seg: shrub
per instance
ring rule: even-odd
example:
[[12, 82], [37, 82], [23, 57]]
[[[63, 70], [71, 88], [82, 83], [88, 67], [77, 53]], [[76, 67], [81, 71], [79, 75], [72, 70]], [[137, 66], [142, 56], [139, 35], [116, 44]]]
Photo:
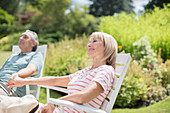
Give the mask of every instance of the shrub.
[[146, 56], [150, 55], [155, 57], [156, 55], [151, 48], [149, 41], [148, 42], [149, 37], [145, 36], [141, 38], [140, 39], [133, 43], [133, 52], [134, 58], [132, 59], [137, 60], [138, 60], [138, 61], [145, 56]]
[[154, 65], [156, 65], [158, 62], [157, 56], [156, 55], [151, 48], [150, 44], [148, 40], [149, 37], [143, 37], [137, 41], [133, 43], [133, 48], [134, 48], [133, 50], [134, 60], [136, 60], [141, 63], [142, 68], [153, 69]]
[[10, 28], [14, 23], [15, 21], [13, 16], [7, 13], [7, 12], [0, 8], [0, 39], [8, 34], [9, 34], [9, 33], [11, 29]]
[[[147, 37], [142, 37], [142, 38], [134, 43], [133, 44], [134, 51], [133, 52], [134, 56], [134, 60], [136, 60], [140, 63], [142, 67], [144, 72], [147, 73], [148, 73], [152, 76], [156, 77], [160, 83], [161, 81], [162, 83], [163, 73], [164, 75], [167, 71], [167, 70], [164, 63], [162, 63], [163, 59], [162, 61], [161, 54], [161, 47], [159, 50], [158, 56], [155, 54], [151, 48], [150, 44], [147, 39], [149, 38]], [[164, 83], [166, 81], [165, 79]]]
[[[148, 40], [149, 37], [143, 37], [137, 41], [133, 43], [133, 56], [134, 60], [130, 65], [123, 83], [119, 93], [118, 98], [115, 104], [115, 107], [133, 107], [145, 105], [146, 106], [152, 104], [161, 100], [165, 98], [169, 92], [169, 87], [167, 84], [169, 83], [167, 70], [164, 63], [162, 63], [161, 54], [161, 49], [159, 49], [158, 57], [151, 48], [150, 44]], [[166, 84], [166, 87], [162, 87], [165, 86]]]
[[0, 50], [3, 51], [11, 51], [12, 49], [12, 45], [18, 45], [19, 37], [20, 37], [22, 33], [21, 32], [19, 33], [13, 33], [9, 35], [7, 35], [7, 36], [2, 38], [1, 40], [0, 38]]
[[165, 73], [164, 71], [162, 75], [163, 75], [162, 81], [162, 85], [167, 89], [167, 95], [170, 95], [170, 60], [167, 60], [163, 66], [164, 66], [168, 69], [167, 70]]
[[170, 23], [169, 22], [170, 14], [169, 7], [170, 5], [168, 5], [163, 8], [164, 9], [160, 9], [156, 7], [151, 13], [147, 13], [139, 17], [139, 20], [135, 20], [135, 14], [130, 14], [122, 13], [118, 15], [102, 17], [101, 19], [100, 26], [100, 31], [102, 31], [111, 34], [118, 42], [119, 46], [122, 46], [122, 50], [125, 50], [125, 52], [129, 52], [132, 53], [134, 48], [132, 44], [136, 41], [140, 39], [141, 37], [146, 36], [150, 37], [149, 40], [150, 43], [152, 48], [153, 49], [158, 51], [160, 47], [161, 48], [164, 48], [161, 50], [162, 52], [161, 56], [164, 60], [169, 59], [170, 59], [170, 54], [169, 56], [170, 50], [170, 45], [169, 47], [170, 41], [168, 37], [169, 37], [169, 27]]
[[127, 73], [125, 77], [120, 90], [118, 96], [116, 100], [115, 107], [122, 107], [120, 108], [129, 107], [136, 107], [134, 106], [138, 105], [138, 101], [146, 101], [148, 88], [147, 89], [147, 85], [145, 83], [145, 79], [143, 77], [141, 66], [136, 62], [131, 62], [131, 63], [127, 71]]
[[148, 88], [148, 93], [146, 102], [148, 102], [148, 104], [152, 104], [163, 99], [167, 96], [167, 90], [161, 85], [164, 84], [168, 81], [164, 79], [164, 81], [163, 82], [163, 77], [166, 77], [162, 74], [164, 74], [168, 71], [167, 70], [164, 63], [162, 63], [163, 60], [161, 58], [161, 49], [159, 49], [159, 53], [158, 56], [155, 54], [151, 48], [150, 43], [148, 41], [148, 37], [142, 37], [141, 39], [137, 41], [133, 44], [134, 50], [134, 58], [136, 58], [140, 64], [143, 70], [143, 77], [148, 79], [145, 80]]
[[64, 40], [63, 40], [58, 43], [54, 44], [48, 44], [47, 57], [46, 56], [45, 70], [44, 68], [45, 74], [43, 75], [54, 76], [61, 76], [73, 73], [88, 66], [89, 66], [90, 63], [88, 62], [89, 60], [87, 57], [88, 53], [87, 52], [87, 44], [88, 40], [87, 36], [84, 35], [80, 40], [77, 36], [77, 38], [73, 40], [68, 40], [66, 36]]

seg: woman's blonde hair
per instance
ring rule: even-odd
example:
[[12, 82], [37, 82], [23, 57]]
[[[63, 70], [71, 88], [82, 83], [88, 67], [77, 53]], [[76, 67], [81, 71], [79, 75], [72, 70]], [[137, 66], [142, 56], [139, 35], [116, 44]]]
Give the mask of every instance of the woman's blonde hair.
[[101, 39], [99, 40], [103, 41], [105, 49], [104, 59], [100, 59], [103, 60], [105, 60], [107, 64], [107, 65], [111, 65], [114, 69], [115, 68], [115, 64], [117, 55], [117, 47], [118, 49], [117, 41], [110, 35], [106, 33], [100, 32], [96, 32], [92, 33], [91, 37]]

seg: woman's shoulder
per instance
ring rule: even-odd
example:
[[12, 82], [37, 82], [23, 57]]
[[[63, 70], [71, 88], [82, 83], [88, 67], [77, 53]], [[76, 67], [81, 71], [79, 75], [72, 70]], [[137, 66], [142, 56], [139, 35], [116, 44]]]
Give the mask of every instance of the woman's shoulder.
[[110, 72], [114, 72], [114, 68], [110, 65], [102, 65], [98, 67], [97, 70], [101, 70]]
[[100, 68], [98, 69], [109, 69], [114, 70], [114, 68], [110, 65], [102, 65], [98, 67]]

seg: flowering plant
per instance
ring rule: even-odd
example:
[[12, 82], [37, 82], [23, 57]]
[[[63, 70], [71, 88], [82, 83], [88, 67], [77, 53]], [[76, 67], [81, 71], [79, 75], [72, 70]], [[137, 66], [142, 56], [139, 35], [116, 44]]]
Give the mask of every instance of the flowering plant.
[[163, 85], [164, 83], [164, 81], [165, 75], [163, 74], [167, 72], [166, 65], [163, 63], [163, 59], [161, 57], [161, 49], [159, 49], [159, 53], [158, 57], [157, 55], [152, 49], [149, 43], [148, 38], [150, 37], [145, 37], [147, 36], [143, 37], [139, 40], [134, 43], [133, 45], [134, 51], [133, 50], [134, 55], [134, 59], [139, 62], [143, 71], [143, 76], [147, 85], [148, 91], [148, 101], [149, 103], [153, 103], [158, 101], [161, 100], [166, 97], [167, 91]]

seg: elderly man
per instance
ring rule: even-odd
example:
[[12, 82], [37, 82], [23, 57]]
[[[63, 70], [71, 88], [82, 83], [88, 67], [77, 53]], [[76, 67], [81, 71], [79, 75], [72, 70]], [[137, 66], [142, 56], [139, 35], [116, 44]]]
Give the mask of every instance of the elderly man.
[[36, 77], [39, 75], [42, 65], [42, 60], [43, 58], [41, 53], [37, 52], [35, 52], [39, 43], [38, 41], [38, 37], [36, 33], [32, 31], [28, 30], [26, 30], [21, 36], [19, 39], [19, 48], [21, 49], [21, 53], [20, 53], [16, 55], [11, 55], [6, 61], [2, 67], [0, 71], [0, 95], [15, 96], [23, 96], [27, 93], [26, 92], [25, 86], [21, 87], [13, 88], [12, 90], [10, 89], [4, 88], [6, 83], [12, 78], [16, 76], [18, 76], [22, 78], [30, 77]]

